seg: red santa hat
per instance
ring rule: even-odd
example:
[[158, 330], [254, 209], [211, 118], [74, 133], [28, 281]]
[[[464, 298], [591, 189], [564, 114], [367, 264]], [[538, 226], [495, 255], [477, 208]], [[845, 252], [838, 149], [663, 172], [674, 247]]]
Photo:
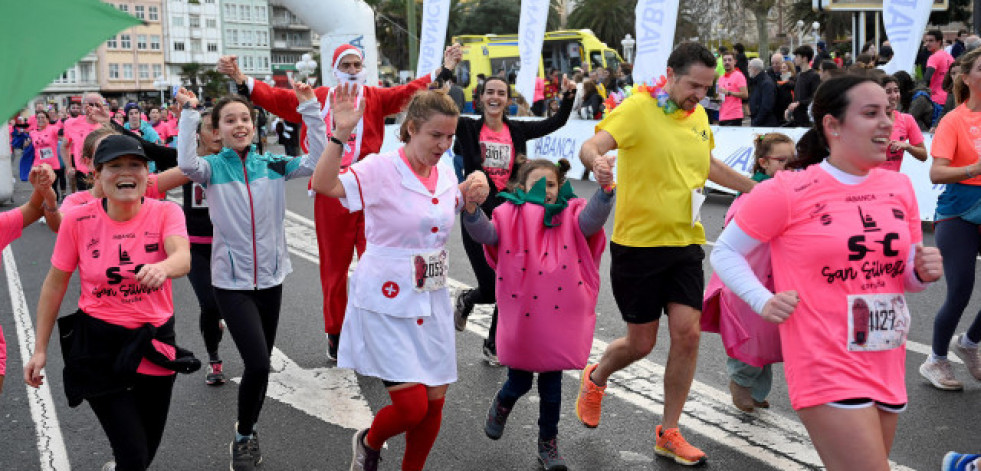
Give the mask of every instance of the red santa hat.
[[339, 64], [339, 62], [344, 56], [351, 55], [356, 55], [359, 59], [363, 60], [363, 56], [360, 50], [356, 47], [350, 44], [343, 44], [335, 49], [333, 57], [333, 66], [336, 70]]

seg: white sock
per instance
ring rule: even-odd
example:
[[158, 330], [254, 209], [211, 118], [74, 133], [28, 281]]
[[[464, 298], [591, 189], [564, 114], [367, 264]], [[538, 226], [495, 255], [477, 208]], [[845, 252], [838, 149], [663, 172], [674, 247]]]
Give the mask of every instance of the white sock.
[[981, 467], [981, 458], [979, 458], [968, 464], [966, 468], [966, 471], [978, 471]]
[[970, 340], [966, 334], [960, 335], [960, 345], [965, 348], [974, 349], [978, 348], [978, 343]]
[[947, 357], [946, 355], [942, 356], [939, 356], [934, 353], [931, 352], [930, 356], [928, 358], [931, 363], [936, 363], [944, 361], [947, 361]]

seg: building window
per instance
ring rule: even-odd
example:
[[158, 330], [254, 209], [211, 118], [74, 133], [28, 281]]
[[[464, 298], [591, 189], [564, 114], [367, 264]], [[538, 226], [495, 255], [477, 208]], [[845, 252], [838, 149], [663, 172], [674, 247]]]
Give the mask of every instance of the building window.
[[238, 45], [238, 29], [227, 29], [226, 32], [226, 37], [229, 45], [234, 46]]
[[106, 47], [110, 49], [114, 49], [118, 48], [118, 45], [117, 36], [112, 36], [112, 37], [108, 39], [106, 43]]
[[120, 48], [123, 49], [132, 49], [131, 35], [127, 34], [122, 34], [119, 36], [120, 42]]
[[197, 29], [201, 27], [200, 16], [198, 15], [192, 15], [190, 16], [189, 17], [189, 27], [191, 28], [195, 28]]
[[173, 16], [172, 19], [172, 26], [179, 27], [183, 27], [184, 25], [184, 18], [181, 16]]
[[268, 22], [267, 10], [265, 6], [255, 6], [255, 20], [260, 23], [264, 23]]
[[124, 64], [122, 65], [123, 75], [123, 79], [133, 80], [133, 64]]
[[137, 35], [137, 49], [142, 50], [146, 50], [147, 48], [147, 36], [145, 35]]
[[191, 43], [191, 52], [194, 53], [200, 53], [202, 52], [202, 48], [201, 43], [199, 40], [192, 40]]
[[214, 4], [215, 2], [215, 0], [204, 0], [204, 3], [209, 4]]
[[218, 47], [217, 43], [210, 43], [210, 41], [207, 45], [207, 51], [210, 52], [218, 52]]
[[160, 64], [153, 64], [152, 67], [153, 73], [153, 77], [160, 77], [162, 74], [162, 65]]
[[127, 4], [119, 4], [118, 7], [119, 10], [123, 12], [129, 13], [129, 5]]
[[145, 80], [150, 78], [150, 70], [148, 64], [138, 64], [138, 75], [141, 80]]
[[249, 30], [243, 30], [241, 35], [242, 39], [241, 46], [253, 46], [253, 31]]
[[146, 19], [145, 10], [145, 6], [141, 5], [135, 5], [134, 8], [134, 16], [135, 16], [140, 19]]
[[239, 20], [245, 22], [251, 21], [251, 5], [239, 5]]
[[262, 69], [264, 70], [268, 70], [269, 68], [269, 57], [262, 57]]
[[151, 35], [150, 38], [150, 49], [153, 50], [160, 50], [161, 48], [161, 37], [158, 35]]
[[259, 46], [268, 46], [268, 32], [264, 31], [259, 31], [258, 33], [257, 31], [256, 45]]
[[184, 51], [185, 49], [185, 43], [181, 41], [175, 41], [174, 44], [174, 50], [177, 51]]
[[118, 79], [120, 78], [119, 71], [119, 64], [117, 64], [111, 63], [113, 64], [109, 64], [109, 78], [112, 79]]
[[243, 66], [244, 70], [250, 71], [254, 70], [254, 57], [250, 55], [246, 55], [242, 58], [243, 60]]
[[159, 10], [157, 6], [149, 6], [148, 9], [149, 14], [148, 15], [148, 20], [151, 21], [159, 21]]
[[212, 18], [208, 18], [207, 20], [206, 18], [206, 27], [209, 29], [213, 29], [217, 28], [217, 20]]
[[236, 11], [237, 13], [237, 8], [235, 4], [227, 3], [224, 5], [225, 9], [225, 20], [236, 20], [237, 18]]

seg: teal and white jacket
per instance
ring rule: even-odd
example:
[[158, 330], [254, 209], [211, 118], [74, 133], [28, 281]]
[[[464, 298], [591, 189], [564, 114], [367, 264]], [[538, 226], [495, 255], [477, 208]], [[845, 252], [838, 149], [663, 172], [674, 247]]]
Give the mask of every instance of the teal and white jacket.
[[286, 244], [284, 224], [286, 205], [285, 183], [288, 179], [311, 176], [326, 145], [326, 125], [320, 114], [320, 103], [314, 99], [300, 104], [297, 109], [309, 130], [307, 136], [310, 154], [300, 157], [256, 153], [253, 145], [244, 160], [233, 150], [227, 147], [217, 154], [201, 157], [197, 156], [195, 134], [202, 116], [197, 110], [187, 109], [182, 112], [178, 127], [178, 166], [188, 178], [204, 186], [214, 230], [211, 269], [213, 286], [230, 290], [264, 289], [280, 285], [292, 270]]

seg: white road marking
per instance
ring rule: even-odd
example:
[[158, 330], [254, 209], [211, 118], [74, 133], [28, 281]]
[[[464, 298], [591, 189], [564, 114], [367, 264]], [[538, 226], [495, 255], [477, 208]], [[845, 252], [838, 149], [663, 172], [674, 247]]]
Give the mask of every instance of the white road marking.
[[[30, 412], [36, 428], [37, 446], [39, 453], [41, 471], [70, 471], [70, 466], [53, 399], [49, 380], [37, 389], [30, 386], [26, 386]], [[34, 328], [12, 249], [9, 245], [3, 251], [3, 264], [7, 279], [20, 354], [22, 363], [26, 364], [32, 355], [32, 349], [35, 343]], [[9, 379], [18, 379], [16, 372], [8, 371]], [[42, 370], [41, 374], [48, 378], [46, 370]]]
[[[775, 412], [764, 410], [752, 415], [747, 415], [730, 406], [729, 393], [694, 380], [684, 414], [686, 419], [682, 426], [780, 470], [805, 470], [823, 466], [803, 426], [799, 421], [786, 418]], [[614, 374], [609, 381], [611, 386], [606, 393], [659, 416], [663, 406], [663, 382], [664, 367], [645, 358]], [[287, 232], [296, 236], [288, 238], [293, 253], [302, 252], [301, 257], [317, 260], [313, 221], [287, 210]], [[476, 307], [469, 319], [467, 330], [486, 338], [489, 328], [491, 307], [482, 305]], [[590, 361], [597, 361], [607, 346], [606, 342], [594, 338]], [[454, 293], [469, 286], [450, 278], [449, 285]], [[894, 471], [910, 471], [907, 467], [890, 463]], [[578, 380], [579, 372], [570, 371], [565, 373]]]

